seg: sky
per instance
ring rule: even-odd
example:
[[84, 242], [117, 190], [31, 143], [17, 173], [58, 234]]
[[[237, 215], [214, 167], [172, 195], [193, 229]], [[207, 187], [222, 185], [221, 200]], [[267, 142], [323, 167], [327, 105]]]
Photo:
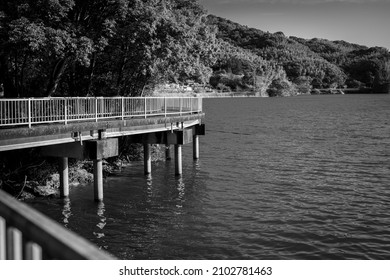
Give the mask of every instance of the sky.
[[390, 49], [390, 0], [198, 0], [210, 14], [213, 14], [247, 26], [274, 33], [279, 31], [283, 32], [286, 36], [294, 36], [307, 39], [316, 38], [322, 38], [330, 40], [341, 40], [371, 47], [378, 46]]

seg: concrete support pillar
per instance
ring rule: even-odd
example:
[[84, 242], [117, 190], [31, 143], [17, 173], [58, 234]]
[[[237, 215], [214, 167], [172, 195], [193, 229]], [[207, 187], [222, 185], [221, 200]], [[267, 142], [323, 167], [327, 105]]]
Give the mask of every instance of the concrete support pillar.
[[178, 144], [175, 144], [175, 175], [181, 175], [182, 173], [182, 145]]
[[59, 174], [60, 176], [60, 196], [63, 197], [68, 197], [69, 195], [69, 183], [68, 164], [68, 159], [67, 157], [64, 157], [60, 158]]
[[171, 147], [170, 145], [166, 145], [165, 156], [166, 154], [166, 161], [170, 161], [171, 159]]
[[199, 159], [199, 136], [197, 135], [193, 135], [193, 159], [195, 160]]
[[102, 201], [103, 199], [103, 160], [101, 159], [98, 159], [94, 160], [94, 197], [95, 201]]
[[151, 174], [151, 152], [150, 145], [146, 143], [144, 143], [144, 171], [145, 175]]

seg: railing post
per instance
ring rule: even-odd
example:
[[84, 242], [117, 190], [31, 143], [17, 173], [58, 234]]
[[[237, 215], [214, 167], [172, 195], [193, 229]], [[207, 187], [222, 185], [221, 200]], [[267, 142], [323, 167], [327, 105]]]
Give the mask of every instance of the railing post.
[[164, 115], [166, 119], [167, 116], [167, 104], [166, 95], [164, 98]]
[[77, 103], [77, 115], [76, 119], [80, 119], [80, 98], [79, 97], [76, 99], [77, 101], [76, 105]]
[[13, 227], [9, 227], [7, 230], [7, 259], [12, 260], [22, 260], [22, 250], [23, 252], [22, 243], [22, 233], [17, 229]]
[[98, 122], [98, 100], [96, 96], [95, 99], [95, 122]]
[[0, 260], [5, 260], [6, 258], [6, 222], [4, 218], [0, 217]]
[[31, 98], [29, 98], [28, 101], [28, 125], [30, 129], [32, 124], [31, 113]]
[[102, 97], [99, 98], [100, 102], [100, 107], [101, 113], [101, 117], [104, 118], [105, 114], [105, 107], [104, 98]]
[[28, 260], [41, 260], [42, 258], [42, 249], [38, 244], [28, 241], [30, 242], [26, 242], [25, 247], [25, 259]]
[[67, 111], [68, 104], [67, 103], [67, 98], [65, 98], [64, 103], [65, 103], [64, 108], [64, 116], [65, 120], [63, 121], [65, 121], [65, 125], [67, 125], [67, 117], [68, 119], [67, 113], [68, 109]]
[[43, 253], [44, 258], [65, 259], [92, 259], [101, 260], [113, 258], [97, 248], [89, 242], [50, 219], [48, 217], [25, 204], [20, 202], [8, 194], [0, 190], [0, 209], [1, 213], [0, 222], [0, 257], [8, 259], [35, 258], [40, 259]]
[[180, 113], [180, 117], [182, 114], [182, 99], [183, 98], [179, 97], [179, 101]]
[[147, 118], [147, 105], [146, 101], [147, 103], [147, 99], [145, 96], [144, 101], [144, 105], [145, 119]]
[[124, 98], [122, 95], [121, 100], [121, 105], [122, 109], [121, 107], [122, 111], [121, 116], [122, 116], [122, 120], [124, 120]]

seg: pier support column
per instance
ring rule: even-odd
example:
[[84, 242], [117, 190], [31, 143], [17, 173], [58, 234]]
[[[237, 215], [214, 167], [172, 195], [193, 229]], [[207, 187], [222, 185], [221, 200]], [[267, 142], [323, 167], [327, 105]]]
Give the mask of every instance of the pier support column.
[[197, 135], [193, 135], [193, 159], [195, 160], [199, 159], [199, 136]]
[[171, 145], [166, 145], [165, 155], [166, 157], [166, 161], [170, 161], [171, 159]]
[[60, 196], [63, 197], [68, 197], [69, 195], [69, 183], [68, 164], [68, 157], [61, 157], [60, 160], [59, 172], [60, 178]]
[[151, 152], [150, 145], [148, 143], [144, 143], [143, 145], [144, 149], [144, 171], [145, 175], [151, 174]]
[[103, 160], [101, 159], [96, 159], [92, 162], [94, 162], [94, 197], [95, 201], [102, 201], [103, 199]]
[[178, 144], [175, 144], [175, 175], [181, 175], [182, 173], [182, 145]]

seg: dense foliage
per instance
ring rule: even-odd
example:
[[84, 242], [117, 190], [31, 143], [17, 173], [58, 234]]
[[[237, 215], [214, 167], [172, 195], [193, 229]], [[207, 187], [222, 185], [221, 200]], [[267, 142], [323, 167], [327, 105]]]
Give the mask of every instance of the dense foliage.
[[5, 96], [12, 97], [41, 96], [113, 96], [117, 95], [130, 96], [140, 95], [146, 87], [150, 88], [166, 82], [185, 83], [189, 81], [202, 84], [209, 84], [218, 90], [250, 90], [259, 94], [284, 95], [288, 91], [293, 94], [310, 93], [312, 88], [367, 87], [382, 91], [387, 90], [390, 72], [390, 56], [388, 50], [379, 47], [369, 48], [341, 41], [331, 41], [320, 39], [307, 40], [295, 37], [286, 37], [281, 31], [273, 34], [244, 26], [213, 16], [208, 16], [200, 4], [193, 0], [2, 0], [0, 4], [0, 83], [4, 88]]
[[380, 47], [370, 48], [341, 41], [332, 41], [314, 38], [310, 40], [294, 37], [287, 37], [281, 32], [271, 33], [244, 26], [219, 17], [209, 15], [209, 23], [217, 26], [219, 31], [217, 37], [235, 46], [248, 50], [257, 55], [282, 66], [287, 75], [287, 79], [295, 84], [299, 92], [303, 93], [310, 88], [329, 88], [352, 87], [356, 88], [367, 87], [371, 88], [375, 91], [381, 91], [388, 90], [389, 76], [390, 54], [388, 50]]
[[0, 83], [4, 84], [6, 96], [50, 96], [58, 94], [73, 96], [78, 95], [138, 95], [145, 85], [152, 84], [161, 81], [180, 81], [184, 79], [192, 79], [203, 82], [208, 81], [214, 59], [216, 41], [214, 28], [206, 24], [206, 15], [203, 9], [195, 0], [171, 0], [167, 1], [149, 0], [14, 0], [0, 2]]

